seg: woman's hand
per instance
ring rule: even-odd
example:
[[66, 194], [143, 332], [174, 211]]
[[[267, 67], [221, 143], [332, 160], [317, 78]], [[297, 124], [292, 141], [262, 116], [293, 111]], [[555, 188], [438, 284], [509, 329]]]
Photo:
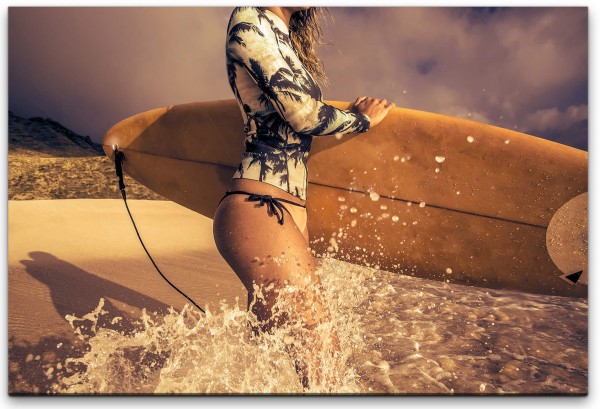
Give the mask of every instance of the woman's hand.
[[358, 98], [353, 104], [350, 109], [351, 112], [365, 114], [370, 118], [370, 127], [373, 127], [379, 124], [385, 117], [391, 109], [395, 107], [395, 103], [392, 102], [388, 103], [386, 99], [379, 99], [363, 96]]

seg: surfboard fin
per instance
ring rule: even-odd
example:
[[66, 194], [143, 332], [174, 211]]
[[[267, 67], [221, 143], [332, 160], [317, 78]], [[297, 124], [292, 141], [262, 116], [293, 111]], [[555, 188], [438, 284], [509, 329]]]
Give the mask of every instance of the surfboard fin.
[[587, 281], [586, 276], [588, 276], [584, 274], [584, 270], [580, 271], [572, 273], [564, 274], [563, 275], [559, 277], [571, 285], [579, 284], [578, 283], [585, 285], [587, 285]]

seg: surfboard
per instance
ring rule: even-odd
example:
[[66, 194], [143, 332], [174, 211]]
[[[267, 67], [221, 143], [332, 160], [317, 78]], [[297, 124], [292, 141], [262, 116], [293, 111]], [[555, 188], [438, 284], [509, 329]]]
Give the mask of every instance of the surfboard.
[[[573, 297], [587, 297], [587, 286], [571, 285], [561, 278], [562, 272], [553, 262], [546, 246], [546, 231], [554, 213], [569, 200], [587, 191], [587, 152], [515, 131], [459, 118], [398, 107], [392, 110], [381, 124], [362, 134], [314, 137], [308, 162], [308, 182], [307, 204], [310, 245], [319, 257], [328, 256], [371, 267], [414, 276], [467, 285]], [[168, 199], [211, 218], [239, 163], [244, 147], [243, 125], [237, 102], [232, 99], [174, 105], [158, 108], [126, 118], [110, 128], [103, 139], [104, 152], [114, 161], [114, 144], [124, 153], [123, 172]], [[325, 101], [341, 109], [348, 109], [351, 103], [343, 101]]]

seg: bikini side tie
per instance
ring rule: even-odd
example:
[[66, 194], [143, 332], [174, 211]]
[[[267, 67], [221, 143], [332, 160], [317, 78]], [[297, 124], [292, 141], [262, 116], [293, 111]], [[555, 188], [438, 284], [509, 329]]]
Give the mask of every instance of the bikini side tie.
[[[271, 212], [271, 213], [276, 215], [279, 224], [283, 225], [284, 221], [284, 216], [283, 205], [278, 201], [280, 200], [269, 195], [250, 194], [248, 198], [249, 201], [260, 201], [259, 206], [263, 206], [266, 202], [268, 208]], [[276, 212], [279, 211], [280, 213]]]

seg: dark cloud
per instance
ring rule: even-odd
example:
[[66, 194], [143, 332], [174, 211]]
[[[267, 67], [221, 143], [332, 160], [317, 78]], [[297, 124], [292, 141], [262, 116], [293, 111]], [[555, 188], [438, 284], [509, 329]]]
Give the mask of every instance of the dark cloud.
[[[336, 46], [323, 46], [319, 50], [332, 84], [322, 90], [326, 99], [352, 100], [361, 95], [385, 97], [400, 106], [471, 119], [551, 139], [587, 150], [588, 60], [588, 13], [585, 7], [540, 8], [532, 7], [498, 8], [406, 7], [342, 8], [331, 7], [334, 20], [324, 24], [325, 37]], [[224, 53], [225, 28], [232, 7], [125, 7], [121, 8], [75, 7], [9, 7], [9, 108], [18, 115], [51, 117], [78, 132], [99, 140], [111, 125], [128, 116], [156, 107], [194, 101], [233, 98], [226, 79]]]
[[419, 73], [423, 75], [426, 75], [430, 73], [433, 68], [437, 65], [437, 61], [433, 58], [426, 58], [417, 62], [416, 66]]

